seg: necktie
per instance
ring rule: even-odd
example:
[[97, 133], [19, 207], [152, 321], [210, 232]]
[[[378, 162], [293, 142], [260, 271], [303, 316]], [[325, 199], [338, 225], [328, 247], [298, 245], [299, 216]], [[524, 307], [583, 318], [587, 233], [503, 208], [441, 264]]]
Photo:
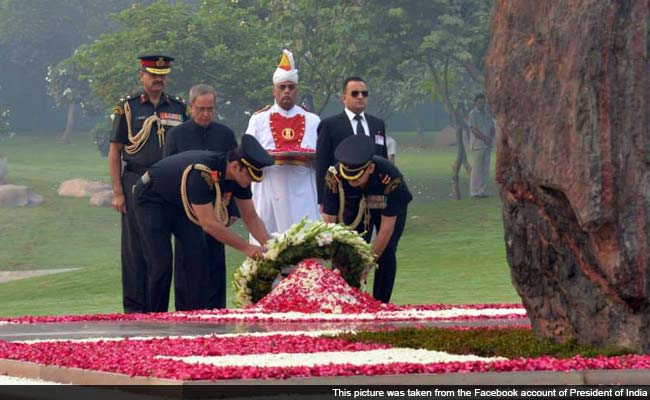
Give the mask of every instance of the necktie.
[[366, 133], [363, 124], [362, 125], [363, 117], [359, 114], [358, 114], [353, 118], [357, 121], [356, 132], [357, 135], [366, 135]]

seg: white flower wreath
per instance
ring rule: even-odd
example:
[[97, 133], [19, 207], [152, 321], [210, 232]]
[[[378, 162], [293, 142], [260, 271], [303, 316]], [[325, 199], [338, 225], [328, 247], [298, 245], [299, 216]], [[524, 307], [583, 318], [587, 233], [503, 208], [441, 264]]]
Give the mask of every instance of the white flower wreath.
[[235, 304], [242, 307], [255, 303], [271, 291], [274, 280], [284, 267], [296, 264], [305, 259], [312, 258], [331, 260], [332, 267], [339, 270], [343, 279], [351, 286], [359, 288], [366, 278], [371, 268], [376, 267], [375, 257], [370, 244], [366, 243], [358, 233], [338, 224], [329, 224], [322, 221], [310, 221], [304, 218], [284, 233], [277, 235], [266, 243], [267, 250], [263, 259], [257, 260], [246, 258], [242, 265], [235, 271], [233, 282], [235, 294]]

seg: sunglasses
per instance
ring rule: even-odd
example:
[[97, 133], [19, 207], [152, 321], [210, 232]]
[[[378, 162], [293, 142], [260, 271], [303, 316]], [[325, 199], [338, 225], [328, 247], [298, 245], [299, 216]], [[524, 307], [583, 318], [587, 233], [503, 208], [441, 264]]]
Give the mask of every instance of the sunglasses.
[[277, 87], [282, 91], [287, 90], [292, 91], [296, 89], [296, 85], [292, 84], [281, 84]]
[[364, 98], [368, 97], [369, 93], [367, 90], [361, 90], [363, 91], [356, 90], [352, 90], [351, 92], [351, 96], [354, 97], [358, 97], [360, 93]]

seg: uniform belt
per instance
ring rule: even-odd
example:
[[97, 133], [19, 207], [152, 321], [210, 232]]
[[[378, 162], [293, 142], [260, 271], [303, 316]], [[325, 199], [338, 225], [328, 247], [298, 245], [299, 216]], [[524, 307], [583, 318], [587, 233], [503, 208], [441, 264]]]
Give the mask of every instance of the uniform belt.
[[132, 194], [135, 194], [137, 189], [139, 191], [146, 189], [151, 181], [151, 178], [148, 172], [145, 172], [136, 183], [132, 186], [131, 191]]

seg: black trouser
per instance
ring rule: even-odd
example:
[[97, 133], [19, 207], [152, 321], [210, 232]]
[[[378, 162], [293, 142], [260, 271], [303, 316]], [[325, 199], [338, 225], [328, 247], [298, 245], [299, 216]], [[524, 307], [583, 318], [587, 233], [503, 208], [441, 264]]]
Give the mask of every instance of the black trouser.
[[203, 261], [206, 265], [210, 274], [215, 275], [210, 278], [214, 283], [214, 287], [208, 289], [206, 304], [199, 302], [186, 294], [195, 292], [196, 282], [191, 273], [194, 267], [194, 254], [190, 254], [189, 257], [184, 254], [184, 247], [180, 238], [175, 236], [174, 247], [174, 268], [175, 306], [176, 310], [186, 310], [220, 308], [226, 308], [226, 291], [225, 248], [223, 243], [217, 241], [211, 236], [201, 230], [202, 235], [201, 239], [195, 241], [189, 246], [192, 246], [191, 252], [197, 252], [196, 247], [201, 245], [205, 248], [199, 252], [205, 254]]
[[[394, 230], [388, 243], [384, 251], [378, 261], [378, 268], [375, 273], [373, 288], [373, 297], [385, 303], [390, 301], [396, 275], [396, 250], [404, 229], [406, 220], [406, 209], [402, 214], [398, 215], [395, 224]], [[382, 210], [374, 209], [370, 211], [370, 221], [364, 238], [366, 242], [370, 243], [372, 238], [373, 229], [379, 232], [381, 225], [381, 216]], [[365, 229], [363, 222], [357, 227], [357, 231], [360, 233]]]
[[176, 310], [192, 310], [225, 307], [225, 254], [223, 245], [204, 233], [201, 227], [191, 222], [187, 217], [182, 207], [173, 206], [161, 199], [149, 185], [138, 184], [135, 191], [138, 204], [138, 221], [142, 230], [146, 259], [149, 266], [147, 302], [147, 309], [151, 312], [167, 312], [169, 300], [169, 292], [171, 284], [173, 256], [171, 242], [172, 233], [179, 243], [179, 256], [174, 273], [175, 277]]
[[147, 284], [146, 280], [147, 270], [142, 241], [142, 236], [137, 221], [136, 214], [137, 206], [132, 191], [133, 185], [138, 182], [142, 174], [133, 171], [125, 170], [122, 176], [123, 191], [125, 196], [126, 213], [123, 213], [121, 219], [121, 259], [122, 279], [123, 305], [125, 313], [133, 313], [146, 312], [146, 298]]

